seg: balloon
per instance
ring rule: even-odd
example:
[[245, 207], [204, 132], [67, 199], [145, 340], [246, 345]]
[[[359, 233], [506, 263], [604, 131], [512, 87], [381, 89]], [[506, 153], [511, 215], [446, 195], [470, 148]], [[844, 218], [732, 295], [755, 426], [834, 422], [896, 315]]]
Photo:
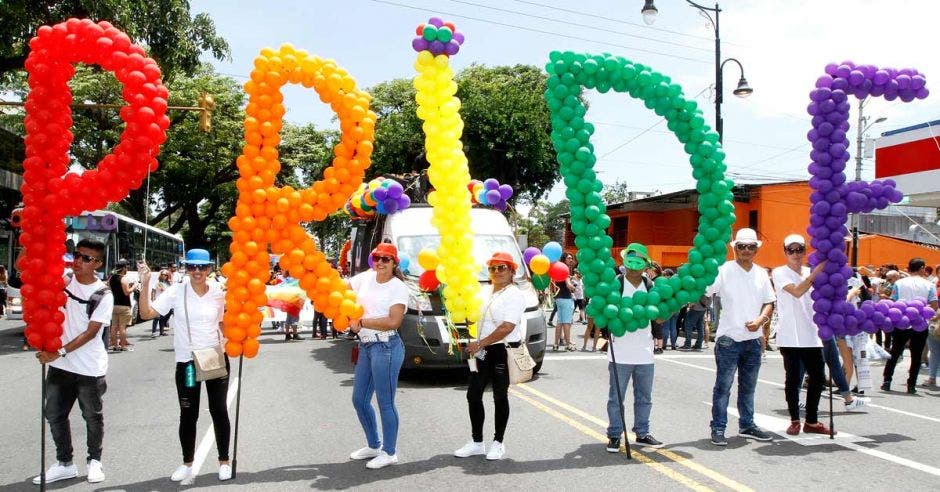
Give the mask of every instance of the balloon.
[[[240, 342], [243, 355], [250, 358], [257, 354], [258, 346], [255, 336], [263, 317], [255, 304], [238, 296], [250, 281], [266, 282], [269, 275], [270, 251], [280, 256], [280, 267], [299, 280], [299, 285], [340, 331], [348, 326], [351, 312], [355, 317], [362, 315], [354, 293], [330, 264], [300, 223], [325, 220], [329, 214], [342, 208], [358, 217], [375, 215], [374, 207], [384, 206], [384, 202], [376, 201], [373, 194], [381, 188], [378, 180], [363, 185], [364, 173], [371, 163], [376, 115], [369, 108], [370, 96], [356, 87], [355, 80], [333, 61], [313, 56], [286, 43], [277, 49], [264, 48], [256, 59], [250, 78], [244, 87], [248, 97], [245, 120], [245, 144], [237, 162], [239, 171], [237, 207], [250, 211], [244, 217], [231, 219], [229, 226], [233, 233], [230, 261], [223, 267], [233, 271], [245, 271], [246, 275], [229, 275], [227, 283], [225, 325], [232, 335], [246, 334], [241, 341], [228, 337], [227, 350]], [[281, 169], [277, 150], [284, 112], [282, 86], [287, 83], [299, 84], [317, 91], [318, 95], [336, 111], [342, 132], [340, 143], [333, 147], [334, 159], [321, 178], [309, 188], [297, 190], [289, 186], [277, 187], [274, 181]], [[255, 244], [248, 250], [248, 240]]]
[[436, 270], [440, 260], [436, 250], [429, 248], [424, 248], [418, 252], [418, 262], [422, 269], [426, 271], [432, 270]]
[[440, 282], [438, 279], [434, 270], [428, 270], [421, 274], [418, 281], [418, 285], [421, 290], [426, 292], [436, 290], [440, 286]]
[[530, 260], [529, 265], [530, 269], [534, 274], [539, 275], [546, 274], [550, 267], [551, 262], [548, 257], [542, 254], [540, 254], [535, 256]]
[[546, 289], [549, 285], [551, 281], [548, 275], [533, 275], [532, 280], [533, 287], [537, 290], [542, 290]]
[[542, 253], [548, 258], [550, 262], [554, 262], [558, 261], [561, 257], [562, 253], [562, 248], [560, 244], [556, 242], [552, 241], [545, 244], [542, 249]]
[[570, 273], [568, 266], [564, 262], [556, 261], [550, 265], [548, 273], [549, 277], [554, 281], [562, 281], [568, 278]]
[[404, 273], [408, 273], [408, 268], [410, 265], [410, 259], [407, 255], [403, 253], [399, 253], [399, 266], [400, 270]]
[[500, 193], [498, 189], [492, 189], [487, 191], [485, 195], [487, 204], [491, 205], [495, 205], [499, 203], [502, 199]]
[[525, 264], [529, 264], [532, 258], [537, 255], [541, 254], [541, 252], [538, 248], [529, 246], [523, 253], [523, 260]]

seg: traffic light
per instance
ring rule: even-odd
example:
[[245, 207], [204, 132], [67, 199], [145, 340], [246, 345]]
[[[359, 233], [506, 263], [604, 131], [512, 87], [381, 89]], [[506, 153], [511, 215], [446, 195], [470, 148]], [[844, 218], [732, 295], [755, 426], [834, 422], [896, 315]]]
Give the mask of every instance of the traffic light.
[[214, 109], [215, 103], [213, 98], [210, 93], [203, 92], [198, 98], [198, 105], [202, 110], [199, 116], [199, 128], [203, 131], [207, 133], [211, 131], [212, 124], [211, 123], [212, 112]]

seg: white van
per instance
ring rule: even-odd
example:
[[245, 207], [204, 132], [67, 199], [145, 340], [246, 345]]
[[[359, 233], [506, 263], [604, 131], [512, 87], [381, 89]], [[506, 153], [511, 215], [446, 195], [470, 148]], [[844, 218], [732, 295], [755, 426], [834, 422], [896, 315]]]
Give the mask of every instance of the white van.
[[[423, 271], [417, 261], [418, 252], [425, 248], [436, 248], [440, 243], [440, 236], [436, 228], [431, 224], [432, 208], [426, 204], [413, 203], [408, 209], [388, 216], [381, 216], [353, 228], [351, 242], [350, 274], [354, 275], [368, 269], [368, 255], [379, 242], [390, 242], [397, 247], [400, 255], [406, 255], [411, 261], [405, 274], [412, 292], [404, 320], [399, 332], [405, 347], [404, 369], [466, 367], [465, 357], [456, 346], [449, 350], [455, 334], [458, 342], [466, 343], [469, 336], [466, 326], [456, 326], [456, 334], [449, 328], [443, 315], [441, 299], [436, 292], [424, 293], [417, 288], [417, 280]], [[530, 354], [536, 362], [535, 372], [541, 368], [546, 346], [546, 322], [539, 306], [539, 298], [531, 283], [516, 239], [505, 217], [496, 210], [484, 208], [471, 208], [471, 227], [474, 234], [474, 259], [481, 267], [478, 277], [483, 291], [491, 288], [485, 262], [497, 251], [509, 252], [520, 266], [513, 281], [523, 292], [526, 301], [523, 330]]]

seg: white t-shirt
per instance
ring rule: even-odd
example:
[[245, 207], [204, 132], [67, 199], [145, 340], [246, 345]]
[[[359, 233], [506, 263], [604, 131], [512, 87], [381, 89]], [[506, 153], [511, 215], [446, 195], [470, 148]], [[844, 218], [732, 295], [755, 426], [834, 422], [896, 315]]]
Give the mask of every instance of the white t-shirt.
[[937, 290], [935, 285], [926, 279], [920, 276], [915, 275], [898, 280], [894, 285], [892, 293], [892, 299], [897, 300], [912, 300], [917, 297], [924, 298], [929, 302], [937, 301]]
[[[388, 317], [392, 306], [398, 304], [402, 304], [407, 308], [410, 295], [410, 291], [403, 281], [395, 277], [384, 283], [377, 283], [376, 278], [376, 272], [370, 269], [359, 274], [350, 279], [350, 285], [357, 295], [356, 300], [364, 309], [363, 319]], [[359, 331], [359, 336], [363, 338], [372, 338], [382, 331], [364, 328]]]
[[716, 338], [723, 336], [727, 336], [738, 342], [760, 338], [762, 333], [761, 329], [751, 332], [745, 327], [745, 323], [753, 320], [760, 315], [762, 306], [775, 300], [774, 290], [771, 285], [769, 276], [764, 268], [754, 263], [749, 271], [745, 271], [734, 259], [724, 263], [720, 268], [714, 284], [708, 290], [709, 295], [717, 294], [721, 300], [721, 310]]
[[[172, 309], [174, 313], [170, 320], [174, 333], [175, 362], [187, 362], [192, 360], [192, 350], [196, 350], [214, 347], [220, 343], [221, 337], [219, 325], [224, 312], [225, 294], [215, 282], [207, 282], [208, 290], [203, 296], [196, 295], [190, 283], [172, 283], [152, 304], [152, 308], [160, 314], [165, 315]], [[186, 303], [188, 307], [189, 329], [186, 324], [187, 310], [184, 304], [184, 290], [186, 294]], [[192, 344], [190, 345], [190, 330], [191, 328]]]
[[[617, 364], [624, 364], [645, 365], [654, 363], [653, 350], [653, 338], [649, 322], [645, 327], [640, 328], [633, 332], [626, 331], [623, 336], [614, 336], [613, 341], [613, 354], [616, 358]], [[647, 291], [645, 284], [642, 280], [639, 287], [634, 287], [628, 279], [624, 278], [624, 285], [622, 296], [631, 296], [637, 291]], [[608, 351], [608, 361], [612, 362], [611, 351]]]
[[798, 298], [785, 291], [784, 287], [791, 285], [795, 286], [810, 276], [810, 269], [805, 266], [801, 267], [801, 272], [797, 273], [786, 264], [771, 271], [777, 299], [776, 304], [778, 319], [776, 340], [779, 347], [822, 347], [822, 343], [818, 335], [818, 330], [813, 320], [813, 311], [811, 295], [812, 288], [806, 291], [803, 296]]
[[519, 288], [513, 284], [509, 285], [494, 294], [489, 292], [483, 305], [479, 325], [478, 339], [482, 340], [494, 332], [498, 326], [504, 322], [508, 322], [514, 325], [514, 330], [504, 337], [503, 342], [520, 342], [522, 338], [522, 327], [525, 308], [525, 300], [523, 294]]
[[583, 300], [584, 298], [583, 284], [583, 280], [574, 277], [570, 277], [570, 280], [574, 288], [572, 291], [572, 298], [576, 300]]
[[[73, 352], [69, 352], [65, 357], [60, 357], [49, 364], [53, 367], [80, 375], [96, 377], [104, 376], [108, 368], [108, 355], [99, 329], [98, 334]], [[110, 291], [104, 295], [93, 313], [90, 320], [87, 314], [87, 305], [67, 297], [66, 304], [62, 310], [65, 315], [61, 339], [63, 346], [87, 330], [90, 321], [102, 322], [102, 327], [111, 323], [113, 304], [113, 296]], [[95, 292], [107, 285], [99, 279], [88, 285], [82, 284], [73, 277], [66, 288], [77, 297], [87, 300]]]

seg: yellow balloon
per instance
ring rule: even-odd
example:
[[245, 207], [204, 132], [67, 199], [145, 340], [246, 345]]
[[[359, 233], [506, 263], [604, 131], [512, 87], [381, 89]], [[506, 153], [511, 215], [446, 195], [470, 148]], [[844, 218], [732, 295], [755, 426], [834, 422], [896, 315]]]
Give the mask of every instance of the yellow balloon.
[[435, 270], [439, 264], [440, 260], [436, 250], [429, 248], [424, 248], [418, 252], [418, 264], [425, 270]]
[[532, 272], [539, 275], [545, 274], [549, 270], [550, 264], [550, 260], [544, 255], [541, 254], [533, 256], [529, 263], [529, 266]]

